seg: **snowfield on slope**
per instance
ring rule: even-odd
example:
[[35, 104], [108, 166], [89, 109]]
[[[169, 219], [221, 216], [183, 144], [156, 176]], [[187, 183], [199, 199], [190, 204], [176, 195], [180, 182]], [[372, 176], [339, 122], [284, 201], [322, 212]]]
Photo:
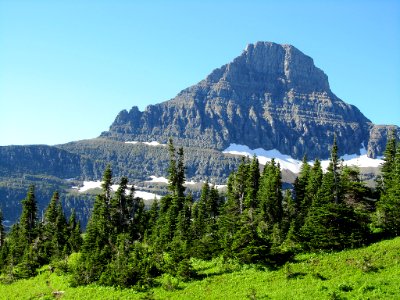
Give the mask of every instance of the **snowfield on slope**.
[[[89, 190], [97, 188], [101, 188], [102, 181], [83, 181], [83, 186], [79, 187], [73, 187], [73, 189], [76, 189], [81, 193], [85, 192]], [[135, 197], [139, 197], [145, 200], [161, 199], [161, 196], [156, 194], [138, 190], [135, 190], [135, 194], [134, 195]], [[112, 185], [111, 187], [114, 192], [118, 189], [119, 185]], [[128, 188], [132, 187], [128, 184]]]
[[125, 141], [126, 144], [136, 144], [140, 143], [150, 146], [161, 146], [165, 147], [167, 146], [166, 144], [162, 144], [157, 141], [146, 142], [132, 141]]
[[[235, 144], [230, 144], [230, 146], [223, 151], [223, 153], [246, 156], [251, 158], [256, 155], [260, 163], [264, 165], [269, 162], [274, 158], [276, 162], [280, 164], [281, 169], [285, 169], [289, 170], [294, 173], [299, 173], [302, 163], [302, 161], [295, 159], [288, 155], [282, 154], [278, 149], [267, 150], [260, 148], [254, 149], [254, 150], [245, 145]], [[367, 151], [362, 143], [360, 151], [360, 155], [354, 154], [350, 155], [346, 154], [339, 158], [343, 160], [343, 164], [349, 166], [353, 165], [359, 167], [379, 167], [383, 162], [382, 158], [380, 157], [376, 159], [370, 158], [367, 155]], [[324, 160], [320, 162], [322, 167], [325, 171], [329, 164], [329, 160]], [[309, 164], [313, 165], [313, 161], [309, 161]]]

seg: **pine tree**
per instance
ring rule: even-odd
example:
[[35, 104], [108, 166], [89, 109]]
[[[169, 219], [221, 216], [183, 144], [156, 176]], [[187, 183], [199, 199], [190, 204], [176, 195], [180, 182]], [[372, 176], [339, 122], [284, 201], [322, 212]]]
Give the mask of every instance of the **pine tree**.
[[[323, 173], [320, 162], [317, 158], [313, 164], [312, 168], [309, 169], [308, 174], [308, 179], [305, 188], [304, 192], [304, 196], [297, 211], [298, 212], [296, 222], [296, 233], [304, 224], [304, 222], [310, 208], [322, 184]], [[298, 203], [295, 204], [298, 205]]]
[[146, 221], [147, 219], [145, 230], [145, 242], [149, 243], [151, 242], [151, 238], [154, 230], [156, 230], [156, 226], [159, 215], [159, 209], [158, 200], [154, 199], [150, 208], [150, 210], [148, 210], [146, 214], [147, 214]]
[[120, 181], [119, 186], [113, 197], [110, 200], [110, 215], [112, 226], [113, 235], [117, 235], [121, 233], [127, 233], [129, 228], [129, 224], [131, 217], [128, 213], [128, 209], [127, 205], [129, 201], [127, 198], [126, 192], [127, 188], [128, 180], [126, 177], [122, 177]]
[[395, 154], [393, 160], [392, 155], [393, 139], [388, 141], [387, 150], [385, 154], [389, 156], [385, 161], [382, 167], [383, 184], [384, 183], [377, 206], [376, 215], [376, 225], [382, 229], [385, 234], [392, 236], [396, 236], [400, 235], [400, 145], [397, 145]]
[[259, 188], [260, 174], [259, 166], [259, 162], [256, 156], [254, 155], [252, 160], [248, 168], [248, 173], [246, 185], [246, 188], [244, 204], [245, 208], [251, 208], [255, 209], [258, 205], [257, 200], [257, 193]]
[[68, 245], [71, 253], [74, 252], [78, 252], [80, 249], [83, 242], [81, 235], [81, 229], [80, 222], [81, 221], [77, 220], [75, 209], [73, 209], [71, 213], [71, 215], [68, 222], [68, 230], [69, 234], [68, 241]]
[[383, 163], [381, 168], [382, 178], [378, 183], [378, 188], [383, 194], [387, 188], [390, 188], [391, 184], [393, 169], [394, 169], [396, 150], [396, 139], [394, 131], [391, 131], [389, 135], [388, 139], [384, 153], [384, 163]]
[[333, 178], [333, 195], [335, 203], [338, 204], [340, 201], [340, 196], [341, 198], [340, 191], [340, 181], [339, 166], [338, 145], [337, 147], [336, 134], [334, 137], [333, 145], [331, 153], [331, 158], [330, 163], [328, 167], [328, 174], [332, 172]]
[[311, 170], [311, 168], [307, 161], [307, 157], [305, 155], [303, 158], [302, 164], [299, 175], [296, 179], [294, 183], [294, 198], [296, 210], [298, 212], [300, 212], [300, 208], [302, 202], [303, 203], [306, 196], [306, 188], [308, 184], [309, 179]]
[[27, 196], [22, 202], [22, 213], [20, 218], [20, 222], [21, 230], [23, 235], [26, 239], [29, 244], [36, 238], [37, 234], [37, 226], [38, 222], [37, 211], [37, 203], [35, 197], [35, 189], [33, 185], [31, 185], [28, 191]]
[[112, 242], [117, 238], [113, 234], [113, 225], [111, 221], [110, 208], [111, 195], [112, 175], [111, 167], [107, 166], [103, 176], [102, 189], [102, 193], [96, 196], [92, 213], [87, 226], [85, 238], [82, 247], [82, 253], [79, 266], [74, 273], [74, 284], [78, 285], [83, 284], [87, 284], [98, 280], [105, 269], [108, 262], [112, 257], [112, 251], [116, 245]]
[[176, 193], [176, 188], [178, 180], [178, 173], [177, 168], [176, 155], [175, 148], [173, 144], [172, 138], [170, 138], [168, 143], [168, 147], [170, 160], [168, 170], [168, 188], [172, 194]]
[[240, 214], [240, 207], [235, 185], [236, 177], [234, 171], [228, 176], [227, 189], [227, 193], [226, 200], [222, 207], [220, 216], [218, 220], [218, 232], [220, 243], [221, 249], [223, 249], [223, 256], [226, 258], [233, 257], [232, 246], [233, 240], [234, 242], [234, 237], [239, 228]]
[[[313, 250], [322, 249], [331, 249], [338, 250], [363, 244], [368, 236], [369, 232], [364, 215], [357, 212], [343, 201], [345, 190], [342, 184], [342, 173], [338, 161], [338, 151], [335, 138], [332, 149], [330, 163], [327, 171], [322, 178], [322, 184], [314, 198], [308, 212], [300, 232], [303, 244], [305, 248]], [[313, 188], [314, 192], [317, 189]]]
[[271, 162], [266, 164], [262, 175], [260, 181], [260, 185], [258, 193], [258, 198], [260, 202], [260, 210], [262, 218], [265, 222], [271, 226], [276, 223], [281, 223], [283, 214], [282, 201], [283, 196], [282, 193], [282, 188], [281, 173], [279, 164], [275, 164], [274, 158]]
[[3, 222], [3, 216], [1, 208], [0, 211], [0, 250], [1, 248], [4, 244], [5, 238], [5, 232]]
[[58, 192], [55, 192], [45, 212], [42, 227], [41, 238], [43, 242], [44, 253], [46, 254], [46, 259], [50, 259], [52, 257], [56, 258], [60, 258], [65, 246], [66, 246], [68, 237], [67, 227], [67, 223], [59, 198]]
[[239, 227], [235, 234], [233, 238], [232, 248], [233, 256], [237, 258], [240, 262], [245, 263], [254, 263], [263, 262], [266, 258], [269, 253], [269, 249], [270, 247], [269, 243], [258, 234], [258, 221], [255, 209], [251, 208], [247, 208], [241, 216], [240, 218]]

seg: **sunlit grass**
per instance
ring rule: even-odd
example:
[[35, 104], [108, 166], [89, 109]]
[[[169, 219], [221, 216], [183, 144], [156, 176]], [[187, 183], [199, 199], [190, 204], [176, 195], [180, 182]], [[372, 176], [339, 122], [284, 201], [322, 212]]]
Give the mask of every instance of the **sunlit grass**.
[[68, 275], [60, 276], [43, 268], [40, 275], [28, 280], [20, 280], [8, 285], [0, 285], [0, 299], [155, 299], [305, 299], [400, 299], [400, 237], [392, 240], [383, 241], [365, 248], [333, 253], [307, 254], [297, 255], [293, 261], [276, 270], [271, 270], [258, 266], [241, 266], [234, 262], [223, 263], [221, 259], [210, 261], [193, 260], [193, 264], [199, 275], [199, 279], [188, 282], [183, 282], [170, 276], [165, 275], [158, 280], [159, 286], [146, 292], [139, 292], [132, 289], [121, 289], [93, 285], [75, 288], [70, 287], [68, 283]]

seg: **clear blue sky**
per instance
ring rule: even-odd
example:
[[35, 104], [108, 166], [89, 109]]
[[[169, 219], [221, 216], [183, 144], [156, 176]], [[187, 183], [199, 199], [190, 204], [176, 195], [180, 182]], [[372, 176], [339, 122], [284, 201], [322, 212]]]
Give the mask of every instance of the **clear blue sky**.
[[241, 53], [247, 44], [259, 41], [268, 41], [291, 44], [313, 58], [316, 65], [328, 75], [332, 91], [343, 100], [356, 106], [375, 123], [400, 125], [400, 0], [354, 1], [207, 1], [40, 1], [0, 0], [0, 145], [19, 144], [55, 144], [95, 137], [108, 128], [119, 111], [137, 105], [142, 110], [149, 104], [155, 104], [172, 98], [181, 90], [200, 81], [214, 69], [230, 61]]

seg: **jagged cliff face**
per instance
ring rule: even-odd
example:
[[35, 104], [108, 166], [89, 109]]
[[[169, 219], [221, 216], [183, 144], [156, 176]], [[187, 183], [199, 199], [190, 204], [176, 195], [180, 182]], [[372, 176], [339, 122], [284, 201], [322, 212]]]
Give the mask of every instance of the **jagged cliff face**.
[[180, 92], [174, 99], [155, 105], [149, 105], [143, 113], [135, 106], [129, 112], [125, 110], [119, 114], [108, 132], [104, 132], [101, 136], [121, 140], [152, 141], [166, 142], [172, 136], [178, 145], [212, 148], [222, 150], [232, 143], [243, 144], [252, 148], [277, 149], [281, 152], [300, 159], [306, 154], [310, 159], [328, 157], [334, 134], [338, 136], [340, 154], [358, 153], [362, 143], [368, 146], [369, 156], [381, 155], [385, 145], [388, 127], [376, 127], [355, 107], [344, 102], [334, 95], [330, 89], [328, 79], [325, 73], [314, 65], [313, 60], [291, 45], [280, 45], [268, 42], [259, 42], [247, 46], [243, 53], [232, 62], [215, 70], [204, 80], [195, 85]]

